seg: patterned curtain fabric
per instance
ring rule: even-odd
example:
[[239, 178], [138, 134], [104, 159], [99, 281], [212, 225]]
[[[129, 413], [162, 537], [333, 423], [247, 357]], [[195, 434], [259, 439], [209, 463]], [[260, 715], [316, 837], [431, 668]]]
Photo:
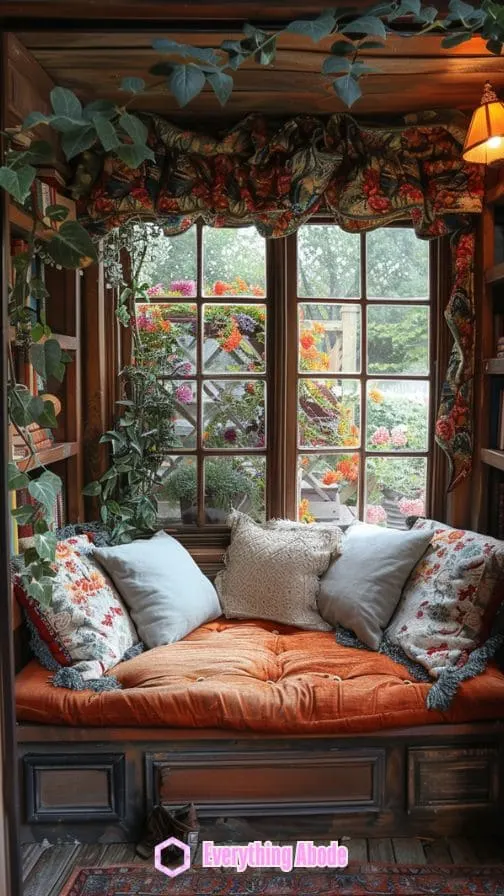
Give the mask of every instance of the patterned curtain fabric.
[[86, 152], [77, 167], [75, 191], [88, 194], [78, 202], [81, 220], [91, 229], [103, 233], [130, 219], [163, 221], [169, 235], [181, 233], [199, 220], [214, 226], [253, 225], [267, 238], [287, 236], [316, 213], [329, 214], [342, 229], [353, 232], [369, 230], [397, 221], [411, 220], [418, 236], [428, 239], [451, 233], [453, 237], [454, 285], [445, 317], [455, 340], [436, 426], [436, 438], [451, 462], [451, 489], [470, 473], [473, 435], [472, 381], [474, 366], [474, 307], [473, 284], [474, 244], [471, 216], [482, 212], [483, 168], [465, 164], [461, 158], [466, 122], [460, 114], [440, 115], [430, 113], [408, 117], [403, 125], [372, 127], [357, 122], [348, 114], [336, 114], [326, 120], [304, 115], [280, 123], [253, 114], [221, 137], [206, 136], [180, 128], [156, 116], [151, 118], [150, 143], [156, 157], [133, 171], [116, 158]]

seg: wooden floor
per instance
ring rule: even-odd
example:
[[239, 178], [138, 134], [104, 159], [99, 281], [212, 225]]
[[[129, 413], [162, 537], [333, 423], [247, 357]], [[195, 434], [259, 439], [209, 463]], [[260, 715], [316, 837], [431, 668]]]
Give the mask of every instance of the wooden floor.
[[[368, 862], [389, 863], [478, 865], [504, 863], [504, 842], [496, 840], [474, 841], [461, 838], [430, 840], [411, 838], [399, 838], [349, 839], [344, 837], [342, 841], [348, 847], [350, 863]], [[24, 896], [59, 896], [60, 890], [75, 866], [79, 866], [142, 862], [135, 854], [134, 846], [126, 844], [45, 846], [41, 843], [22, 846], [24, 891]], [[152, 865], [150, 859], [146, 864]]]

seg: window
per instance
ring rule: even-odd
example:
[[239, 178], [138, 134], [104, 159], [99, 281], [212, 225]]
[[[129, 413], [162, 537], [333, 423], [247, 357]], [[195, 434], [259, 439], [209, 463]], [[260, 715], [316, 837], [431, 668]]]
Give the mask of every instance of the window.
[[[431, 387], [429, 243], [419, 240], [411, 229], [398, 227], [377, 230], [365, 235], [346, 234], [333, 224], [309, 223], [287, 239], [265, 242], [254, 229], [194, 227], [181, 236], [154, 238], [150, 258], [144, 262], [143, 274], [149, 285], [150, 304], [137, 303], [137, 325], [145, 345], [164, 349], [167, 359], [166, 386], [174, 397], [174, 450], [161, 462], [158, 501], [160, 520], [166, 524], [223, 524], [232, 505], [260, 520], [287, 512], [302, 519], [348, 522], [356, 518], [402, 528], [408, 515], [425, 512], [431, 425]], [[273, 332], [283, 318], [282, 335]]]
[[295, 298], [298, 325], [297, 376], [297, 449], [299, 518], [306, 520], [336, 520], [348, 524], [353, 518], [404, 528], [407, 515], [425, 513], [430, 416], [429, 281], [429, 246], [407, 228], [380, 229], [365, 235], [348, 234], [331, 225], [307, 224], [297, 234], [297, 288]]
[[223, 524], [231, 507], [242, 509], [259, 521], [265, 518], [267, 365], [266, 343], [268, 302], [266, 293], [265, 242], [253, 228], [216, 230], [204, 227], [173, 238], [163, 236], [142, 269], [143, 277], [152, 284], [148, 291], [151, 302], [136, 304], [136, 321], [144, 346], [164, 349], [168, 363], [165, 378], [167, 388], [174, 397], [174, 433], [173, 452], [163, 460], [160, 470], [161, 482], [157, 496], [160, 521], [167, 523], [198, 524]]

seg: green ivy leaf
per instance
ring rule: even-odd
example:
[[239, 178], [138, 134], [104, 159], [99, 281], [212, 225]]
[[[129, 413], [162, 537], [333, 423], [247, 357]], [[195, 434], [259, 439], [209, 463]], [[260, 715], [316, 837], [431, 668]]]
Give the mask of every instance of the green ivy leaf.
[[380, 41], [368, 40], [367, 42], [366, 40], [359, 44], [359, 51], [365, 50], [380, 49], [384, 49], [384, 43]]
[[42, 343], [33, 344], [30, 348], [30, 358], [31, 364], [44, 381], [47, 381], [50, 376], [54, 376], [61, 382], [64, 375], [64, 366], [61, 361], [61, 356], [62, 352], [61, 347], [56, 339], [50, 339]]
[[360, 17], [351, 22], [350, 22], [341, 29], [341, 33], [350, 33], [362, 33], [365, 35], [372, 35], [386, 39], [386, 28], [381, 19], [376, 16], [371, 16], [369, 15]]
[[42, 140], [37, 140], [32, 142], [28, 150], [24, 154], [26, 161], [34, 165], [46, 164], [51, 161], [54, 155], [54, 149], [52, 145], [46, 141]]
[[62, 267], [71, 269], [80, 267], [82, 259], [90, 259], [96, 263], [97, 255], [95, 247], [87, 231], [77, 221], [65, 221], [46, 244], [46, 250], [56, 264], [60, 264]]
[[7, 469], [8, 487], [9, 490], [18, 490], [27, 487], [30, 480], [26, 473], [21, 472], [15, 463], [9, 460]]
[[82, 119], [82, 105], [76, 96], [71, 90], [57, 86], [51, 90], [50, 96], [51, 104], [55, 115], [75, 120]]
[[169, 80], [169, 86], [180, 107], [184, 107], [200, 93], [205, 83], [205, 76], [199, 67], [192, 63], [185, 65], [175, 65]]
[[118, 137], [114, 125], [107, 119], [99, 115], [94, 115], [92, 120], [95, 126], [98, 137], [103, 147], [106, 152], [110, 151], [116, 148], [121, 142]]
[[331, 34], [336, 25], [336, 19], [334, 11], [326, 10], [314, 20], [297, 20], [291, 23], [286, 27], [286, 31], [310, 37], [314, 42], [318, 42], [324, 38]]
[[236, 71], [242, 63], [246, 60], [247, 56], [242, 54], [233, 54], [230, 58], [228, 63], [229, 67]]
[[29, 480], [28, 490], [31, 496], [43, 506], [49, 516], [52, 515], [55, 500], [61, 491], [62, 483], [61, 479], [50, 471], [46, 470], [36, 479]]
[[92, 121], [98, 116], [103, 119], [108, 120], [112, 119], [117, 112], [117, 107], [111, 102], [107, 100], [95, 100], [86, 105], [86, 106], [83, 110], [83, 117], [87, 120]]
[[29, 391], [24, 387], [20, 386], [15, 386], [9, 390], [8, 396], [9, 402], [9, 415], [15, 425], [21, 428], [26, 428], [34, 419], [30, 410], [30, 404], [33, 397]]
[[61, 146], [67, 160], [70, 160], [91, 147], [95, 143], [96, 137], [96, 127], [89, 125], [84, 128], [72, 129], [62, 135]]
[[40, 112], [36, 111], [31, 111], [28, 115], [24, 120], [22, 126], [23, 130], [29, 129], [40, 124], [47, 124], [49, 120], [50, 116]]
[[36, 169], [29, 164], [16, 170], [5, 166], [0, 167], [0, 186], [18, 202], [22, 205], [30, 193], [30, 189], [36, 175]]
[[123, 129], [133, 141], [134, 144], [139, 144], [146, 143], [148, 136], [148, 130], [144, 123], [137, 117], [128, 113], [125, 113], [120, 116], [119, 123]]
[[234, 84], [233, 78], [221, 70], [217, 72], [206, 75], [207, 79], [218, 99], [221, 106], [224, 106], [231, 95]]
[[164, 75], [168, 76], [173, 72], [174, 64], [166, 61], [162, 61], [155, 64], [149, 68], [149, 73], [155, 75]]
[[[55, 414], [54, 410], [54, 406], [51, 401], [44, 401], [44, 407], [43, 411], [39, 414], [37, 422], [43, 427], [52, 429], [56, 429], [58, 424]], [[63, 374], [64, 372], [64, 366], [63, 368]]]
[[144, 144], [122, 144], [113, 151], [128, 167], [134, 169], [138, 168], [146, 159], [153, 160], [155, 158], [152, 149]]
[[29, 291], [32, 296], [39, 301], [43, 301], [44, 299], [48, 297], [49, 293], [45, 286], [44, 281], [40, 278], [31, 278], [29, 286]]
[[400, 9], [400, 15], [413, 15], [418, 18], [421, 8], [421, 0], [401, 0]]
[[461, 0], [450, 0], [449, 5], [449, 16], [447, 17], [447, 21], [463, 21], [470, 18], [475, 12], [475, 7]]
[[362, 75], [378, 72], [379, 70], [360, 61], [356, 61], [351, 67], [351, 73], [354, 78], [358, 78]]
[[276, 36], [273, 35], [271, 38], [264, 43], [255, 55], [255, 62], [265, 66], [270, 64], [275, 60], [276, 54]]
[[183, 58], [192, 58], [200, 61], [217, 65], [219, 61], [213, 49], [209, 48], [201, 48], [179, 43], [165, 38], [161, 38], [155, 40], [152, 44], [153, 49], [164, 53], [181, 56]]
[[442, 48], [453, 48], [465, 42], [471, 38], [472, 34], [467, 32], [458, 32], [447, 35], [442, 39], [441, 44]]
[[503, 45], [502, 41], [494, 39], [491, 39], [486, 42], [486, 49], [492, 54], [497, 56], [501, 54]]
[[331, 54], [339, 57], [353, 54], [356, 48], [353, 42], [349, 39], [347, 40], [338, 40], [333, 43], [330, 50]]
[[351, 74], [348, 74], [336, 79], [333, 83], [334, 90], [347, 107], [351, 108], [354, 103], [362, 96], [362, 92], [359, 83]]
[[134, 94], [142, 92], [145, 88], [145, 82], [143, 78], [131, 76], [129, 76], [122, 79], [120, 89]]
[[12, 517], [16, 520], [19, 525], [24, 525], [33, 522], [37, 512], [36, 508], [30, 504], [26, 504], [10, 510]]
[[61, 133], [70, 133], [85, 129], [85, 128], [89, 127], [89, 122], [85, 119], [72, 119], [60, 116], [53, 116], [48, 120], [51, 127]]
[[27, 594], [39, 603], [43, 608], [51, 605], [53, 589], [51, 584], [43, 584], [34, 580], [28, 584], [25, 588]]
[[55, 534], [51, 532], [47, 532], [43, 534], [34, 534], [34, 546], [40, 558], [45, 561], [52, 562], [55, 560], [57, 538]]
[[85, 486], [82, 490], [82, 495], [87, 496], [97, 496], [101, 494], [102, 488], [100, 482], [94, 481]]
[[322, 74], [329, 74], [339, 72], [348, 72], [351, 67], [351, 63], [350, 59], [346, 57], [338, 58], [335, 56], [330, 56], [324, 60], [322, 67]]
[[44, 216], [58, 222], [62, 222], [68, 217], [69, 211], [67, 207], [60, 205], [50, 205], [45, 209]]

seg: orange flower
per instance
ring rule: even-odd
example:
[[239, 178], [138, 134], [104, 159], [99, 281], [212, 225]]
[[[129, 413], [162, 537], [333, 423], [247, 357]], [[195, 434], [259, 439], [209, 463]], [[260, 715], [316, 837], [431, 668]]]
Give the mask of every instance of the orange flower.
[[216, 281], [213, 287], [213, 288], [212, 292], [216, 295], [223, 295], [226, 291], [226, 287], [227, 285], [222, 281]]
[[322, 483], [325, 485], [331, 485], [342, 481], [344, 477], [340, 471], [334, 470], [335, 471], [330, 470], [325, 472], [322, 478]]
[[313, 332], [317, 334], [317, 335], [321, 335], [325, 333], [325, 327], [319, 322], [314, 322], [313, 325]]
[[314, 346], [315, 340], [313, 335], [308, 331], [304, 331], [301, 336], [300, 343], [303, 349], [307, 352]]
[[171, 328], [171, 322], [167, 320], [162, 320], [160, 325], [163, 332], [168, 333], [170, 332]]
[[221, 343], [221, 347], [224, 351], [228, 352], [232, 352], [236, 350], [240, 345], [242, 340], [242, 336], [235, 324], [230, 334], [225, 341]]
[[358, 470], [357, 465], [347, 460], [343, 460], [338, 463], [337, 468], [341, 473], [346, 480], [353, 482], [358, 479]]
[[253, 286], [251, 291], [253, 295], [257, 297], [261, 297], [265, 295], [265, 293], [263, 288], [258, 286]]
[[310, 513], [309, 508], [309, 503], [308, 499], [303, 499], [300, 503], [298, 510], [298, 516], [300, 521], [306, 523], [311, 523], [315, 522], [315, 517]]
[[204, 441], [208, 440], [209, 436], [209, 435], [208, 431], [204, 431], [202, 435], [202, 437], [203, 441]]

